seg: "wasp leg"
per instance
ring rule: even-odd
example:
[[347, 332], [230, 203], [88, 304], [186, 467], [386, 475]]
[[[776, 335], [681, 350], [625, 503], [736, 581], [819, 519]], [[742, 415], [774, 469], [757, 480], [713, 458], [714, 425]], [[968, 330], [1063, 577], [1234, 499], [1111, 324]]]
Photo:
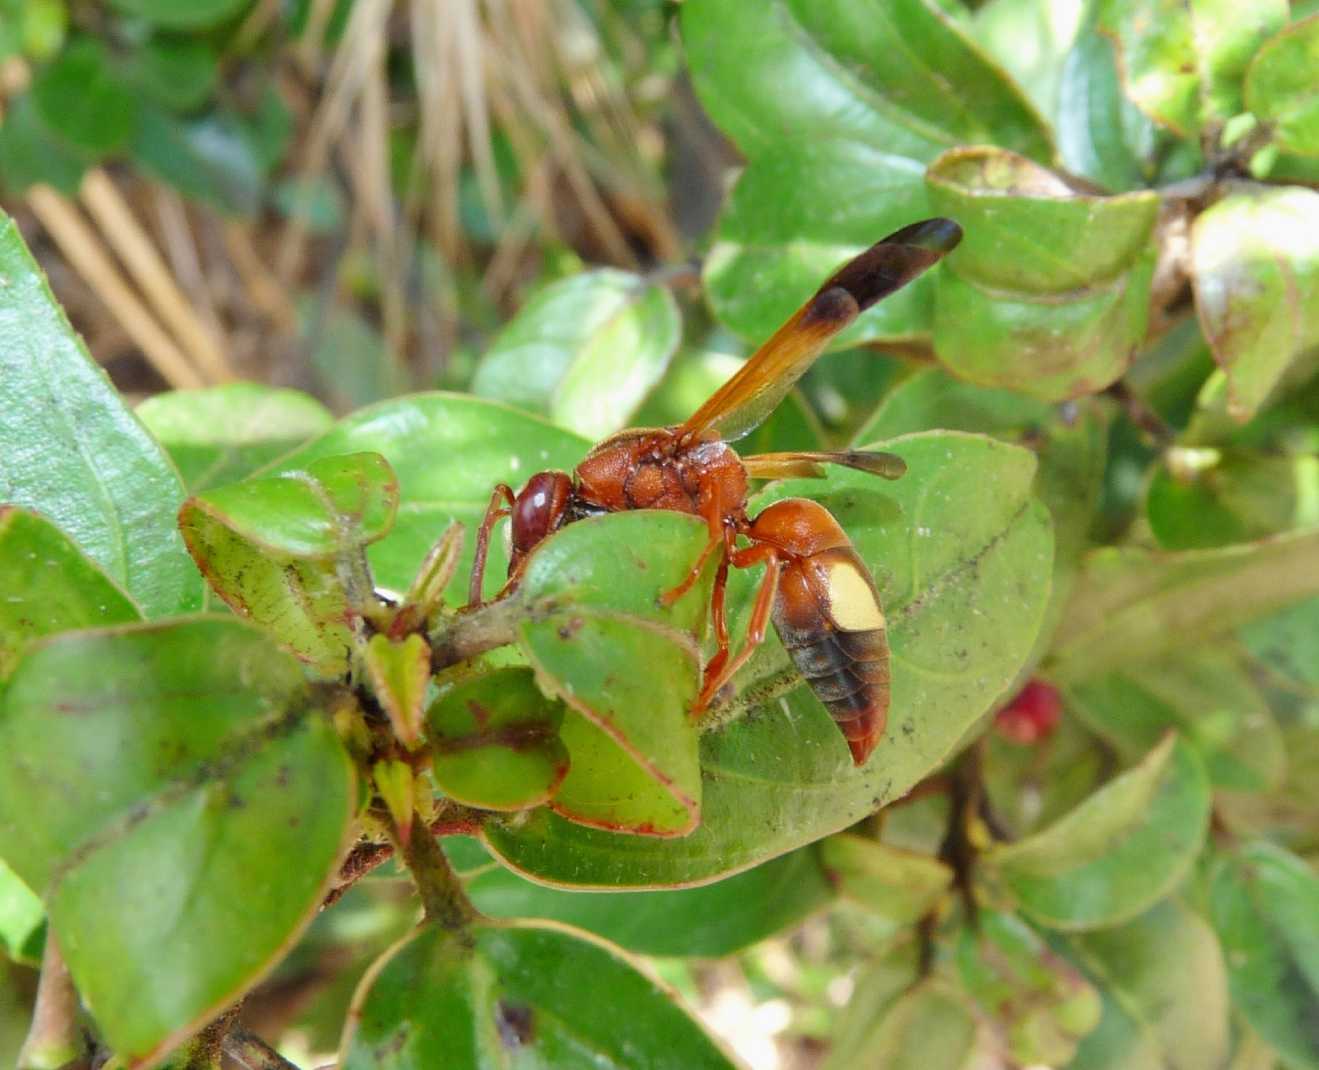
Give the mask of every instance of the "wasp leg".
[[720, 652], [725, 654], [723, 660], [718, 653], [706, 668], [702, 689], [693, 708], [693, 715], [699, 715], [751, 656], [764, 639], [767, 625], [770, 620], [784, 560], [779, 550], [770, 543], [758, 543], [744, 549], [734, 551], [729, 558], [733, 566], [741, 568], [749, 567], [762, 561], [766, 562], [766, 571], [756, 598], [743, 647], [730, 661], [726, 657], [726, 647]]
[[731, 532], [723, 520], [723, 511], [718, 495], [711, 495], [706, 504], [705, 519], [707, 523], [709, 534], [708, 540], [688, 574], [677, 586], [661, 594], [659, 601], [662, 607], [671, 606], [692, 588], [699, 578], [711, 554], [723, 544], [726, 548], [730, 541]]
[[725, 531], [725, 551], [720, 562], [713, 585], [711, 601], [711, 616], [716, 644], [716, 651], [706, 666], [704, 675], [707, 679], [718, 674], [730, 656], [730, 642], [726, 617], [726, 587], [730, 560], [734, 552], [734, 530], [729, 526]]
[[515, 499], [512, 489], [507, 485], [501, 483], [496, 485], [479, 529], [475, 549], [475, 555], [469, 583], [469, 606], [475, 608], [482, 604], [483, 579], [488, 553], [489, 542], [494, 524], [500, 519], [508, 515]]

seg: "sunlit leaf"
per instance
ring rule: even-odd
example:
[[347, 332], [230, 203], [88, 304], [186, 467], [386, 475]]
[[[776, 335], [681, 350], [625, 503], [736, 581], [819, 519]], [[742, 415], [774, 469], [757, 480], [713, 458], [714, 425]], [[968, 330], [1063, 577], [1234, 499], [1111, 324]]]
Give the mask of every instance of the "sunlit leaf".
[[680, 340], [681, 321], [674, 299], [666, 288], [635, 275], [611, 269], [584, 273], [546, 286], [504, 327], [484, 356], [472, 382], [472, 392], [549, 416], [555, 423], [595, 440], [630, 425], [630, 417], [662, 376]]
[[174, 521], [184, 490], [164, 452], [129, 412], [69, 324], [11, 219], [0, 222], [0, 275], [5, 299], [0, 304], [0, 493], [0, 501], [38, 511], [58, 527], [139, 605], [146, 617], [154, 617], [196, 609], [201, 605], [202, 581], [186, 552]]
[[1251, 112], [1273, 125], [1274, 135], [1282, 149], [1307, 156], [1319, 156], [1319, 102], [1314, 91], [1313, 73], [1319, 54], [1319, 15], [1312, 13], [1275, 35], [1260, 48], [1250, 65], [1245, 78], [1245, 100]]
[[825, 839], [820, 848], [821, 861], [839, 893], [880, 916], [901, 924], [910, 924], [935, 907], [951, 887], [954, 874], [948, 866], [935, 858], [901, 850], [857, 835], [840, 834]]

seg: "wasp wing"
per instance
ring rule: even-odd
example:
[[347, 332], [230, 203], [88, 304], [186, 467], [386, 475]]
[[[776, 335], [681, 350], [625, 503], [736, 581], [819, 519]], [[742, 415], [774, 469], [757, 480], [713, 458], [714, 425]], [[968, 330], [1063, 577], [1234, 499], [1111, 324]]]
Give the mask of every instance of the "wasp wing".
[[679, 430], [684, 439], [702, 437], [712, 432], [729, 441], [742, 437], [760, 423], [778, 404], [836, 334], [852, 323], [862, 311], [911, 282], [960, 243], [962, 229], [949, 218], [931, 218], [900, 229], [845, 264], [819, 288], [815, 295], [764, 343], [738, 372], [713, 394]]

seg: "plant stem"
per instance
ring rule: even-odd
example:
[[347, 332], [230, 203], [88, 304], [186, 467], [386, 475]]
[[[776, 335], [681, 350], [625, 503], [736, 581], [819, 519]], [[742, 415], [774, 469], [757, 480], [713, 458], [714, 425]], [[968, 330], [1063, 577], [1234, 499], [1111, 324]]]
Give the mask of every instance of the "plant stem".
[[449, 618], [429, 635], [432, 651], [432, 670], [437, 672], [444, 668], [493, 648], [511, 643], [516, 639], [516, 623], [527, 615], [527, 609], [519, 600], [506, 598], [486, 604], [474, 610]]
[[294, 1064], [284, 1058], [261, 1038], [242, 1028], [232, 1030], [224, 1039], [223, 1048], [224, 1054], [247, 1070], [299, 1070]]
[[413, 876], [422, 900], [426, 921], [447, 930], [456, 931], [466, 927], [479, 916], [467, 897], [459, 879], [450, 866], [437, 840], [423, 820], [414, 814], [409, 842], [399, 846], [400, 853]]
[[77, 1020], [78, 998], [53, 932], [48, 929], [31, 1025], [17, 1060], [18, 1070], [54, 1070], [79, 1057], [84, 1051], [83, 1038]]

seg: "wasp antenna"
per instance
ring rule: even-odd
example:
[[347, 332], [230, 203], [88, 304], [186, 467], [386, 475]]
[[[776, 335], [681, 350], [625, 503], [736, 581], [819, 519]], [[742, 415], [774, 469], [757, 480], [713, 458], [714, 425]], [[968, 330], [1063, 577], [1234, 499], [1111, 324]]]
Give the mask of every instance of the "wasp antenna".
[[884, 238], [880, 244], [892, 244], [915, 245], [944, 254], [952, 251], [960, 242], [963, 236], [962, 228], [953, 220], [943, 217], [935, 217], [908, 225]]

